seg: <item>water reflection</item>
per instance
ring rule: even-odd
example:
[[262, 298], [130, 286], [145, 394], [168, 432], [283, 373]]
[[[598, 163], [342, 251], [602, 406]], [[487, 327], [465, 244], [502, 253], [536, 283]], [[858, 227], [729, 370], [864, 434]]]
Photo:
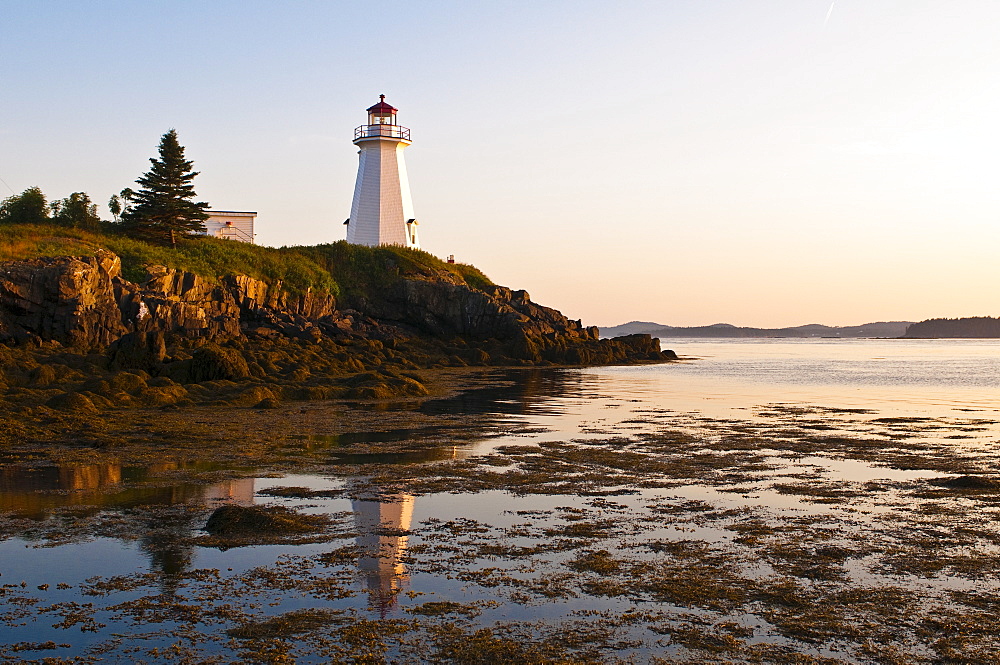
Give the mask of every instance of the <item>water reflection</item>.
[[422, 463], [436, 461], [443, 461], [457, 459], [459, 455], [459, 447], [454, 445], [447, 445], [415, 450], [408, 450], [380, 453], [348, 453], [336, 454], [331, 462], [337, 464], [395, 464]]
[[[140, 539], [140, 546], [149, 558], [151, 572], [160, 573], [160, 594], [173, 596], [176, 592], [181, 574], [192, 568], [196, 549], [191, 543], [191, 538], [204, 527], [204, 515], [197, 511], [179, 513], [173, 512], [163, 515], [151, 512], [145, 522], [143, 535]], [[214, 507], [222, 504], [251, 505], [255, 502], [256, 478], [239, 478], [225, 481], [202, 487], [196, 499], [198, 503], [205, 503]]]
[[436, 435], [452, 433], [454, 427], [447, 425], [435, 425], [416, 428], [404, 428], [364, 432], [353, 432], [331, 435], [324, 434], [296, 435], [290, 435], [290, 439], [302, 441], [302, 446], [308, 449], [331, 447], [339, 447], [357, 444], [386, 443], [421, 439]]
[[[158, 574], [160, 593], [170, 597], [177, 592], [181, 575], [195, 566], [197, 547], [191, 543], [205, 525], [204, 510], [164, 511], [156, 507], [180, 504], [200, 504], [214, 507], [225, 502], [248, 506], [256, 503], [256, 478], [238, 478], [205, 485], [182, 483], [144, 487], [141, 482], [162, 481], [162, 475], [190, 467], [176, 463], [163, 463], [144, 467], [125, 467], [114, 464], [74, 464], [31, 467], [20, 465], [0, 467], [0, 512], [41, 520], [58, 508], [70, 506], [93, 506], [97, 510], [127, 509], [141, 506], [143, 510], [132, 514], [141, 517], [131, 533], [122, 535], [127, 539], [139, 532], [138, 545], [148, 559], [150, 571]], [[369, 606], [385, 616], [395, 605], [398, 591], [406, 586], [408, 577], [402, 561], [413, 514], [414, 496], [401, 494], [373, 500], [355, 500], [351, 502], [357, 535], [356, 543], [361, 553], [358, 565], [362, 583], [369, 595]], [[457, 449], [454, 445], [441, 448], [391, 454], [355, 455], [348, 463], [419, 461], [454, 458]]]
[[[183, 573], [197, 567], [198, 546], [191, 544], [205, 525], [205, 510], [162, 510], [157, 507], [185, 504], [212, 506], [225, 503], [255, 504], [255, 478], [244, 478], [203, 485], [182, 478], [171, 481], [171, 473], [218, 470], [217, 464], [167, 462], [143, 467], [128, 467], [115, 464], [19, 465], [0, 466], [0, 512], [42, 520], [54, 511], [69, 506], [92, 506], [97, 510], [141, 508], [131, 514], [139, 519], [128, 539], [138, 534], [138, 545], [148, 558], [150, 571], [158, 574], [161, 594], [175, 595]], [[351, 500], [359, 557], [357, 566], [361, 584], [368, 593], [368, 607], [386, 617], [396, 605], [399, 592], [410, 584], [404, 561], [415, 503], [414, 495], [398, 494], [372, 499]], [[428, 414], [548, 415], [562, 410], [553, 401], [562, 397], [588, 394], [596, 383], [584, 374], [551, 369], [497, 372], [502, 385], [469, 391], [451, 398], [408, 405]], [[423, 463], [456, 459], [466, 449], [453, 443], [454, 424], [330, 435], [290, 436], [306, 448], [329, 449], [329, 462], [346, 465]], [[424, 445], [385, 452], [342, 452], [336, 449], [352, 445], [409, 442]], [[426, 445], [441, 434], [449, 441], [444, 445]], [[304, 480], [291, 476], [284, 480], [291, 486]], [[320, 478], [310, 477], [306, 484], [325, 483]]]
[[[438, 434], [454, 434], [455, 430], [454, 426], [432, 426], [428, 427], [386, 430], [367, 432], [356, 432], [333, 435], [293, 435], [287, 438], [297, 441], [296, 448], [313, 451], [331, 448], [345, 447], [357, 444], [371, 444], [410, 441], [421, 441]], [[390, 452], [368, 453], [362, 452], [354, 453], [331, 451], [331, 456], [328, 461], [332, 464], [401, 464], [451, 460], [459, 457], [459, 446], [453, 445], [432, 445], [416, 449], [397, 450]]]
[[553, 368], [545, 369], [533, 368], [521, 370], [505, 370], [494, 373], [490, 378], [504, 384], [471, 390], [443, 399], [429, 400], [423, 403], [418, 410], [428, 415], [462, 415], [485, 414], [512, 415], [555, 415], [563, 410], [553, 404], [553, 400], [570, 396], [583, 399], [594, 396], [593, 391], [596, 385], [593, 377], [581, 372]]
[[229, 481], [208, 486], [185, 482], [166, 485], [152, 485], [148, 483], [164, 474], [175, 471], [213, 471], [217, 465], [202, 463], [183, 464], [174, 462], [167, 462], [141, 467], [127, 467], [116, 464], [70, 464], [41, 466], [13, 465], [0, 466], [0, 512], [42, 520], [51, 510], [69, 506], [92, 506], [100, 508], [125, 508], [141, 505], [171, 505], [181, 503], [227, 499], [238, 500], [246, 495], [248, 482], [251, 495], [253, 479]]
[[396, 604], [398, 591], [406, 585], [408, 578], [402, 558], [406, 548], [414, 507], [414, 496], [406, 494], [401, 494], [379, 500], [352, 500], [352, 506], [357, 534], [356, 542], [361, 553], [358, 564], [364, 583], [369, 595], [369, 608], [378, 610], [383, 619]]
[[202, 500], [209, 503], [225, 503], [246, 506], [252, 505], [255, 501], [255, 478], [239, 478], [219, 482], [205, 487]]

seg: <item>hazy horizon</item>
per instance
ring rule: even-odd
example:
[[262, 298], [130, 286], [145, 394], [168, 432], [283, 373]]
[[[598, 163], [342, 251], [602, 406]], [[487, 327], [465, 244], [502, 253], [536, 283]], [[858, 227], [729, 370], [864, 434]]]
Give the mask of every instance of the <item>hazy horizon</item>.
[[740, 328], [775, 329], [794, 328], [816, 325], [830, 327], [856, 327], [879, 323], [916, 323], [916, 321], [902, 320], [889, 321], [885, 320], [867, 321], [849, 324], [829, 324], [811, 321], [806, 323], [802, 323], [779, 326], [752, 326], [730, 321], [714, 321], [710, 323], [700, 323], [680, 325], [667, 322], [652, 321], [637, 319], [633, 319], [619, 323], [606, 325], [597, 325], [601, 328], [611, 328], [634, 323], [641, 324], [650, 324], [663, 326], [684, 328], [693, 327], [708, 327], [720, 325], [728, 325]]
[[1000, 4], [977, 0], [834, 0], [675, 0], [666, 2], [420, 3], [205, 3], [56, 2], [8, 4], [0, 41], [6, 103], [0, 106], [0, 190], [3, 198], [37, 184], [51, 200], [84, 190], [100, 205], [146, 170], [161, 134], [174, 127], [196, 168], [198, 197], [219, 209], [258, 211], [258, 240], [265, 245], [315, 244], [343, 239], [358, 163], [352, 132], [382, 92], [414, 134], [406, 159], [424, 249], [477, 265], [499, 283], [528, 290], [535, 300], [591, 324], [645, 320], [687, 326], [724, 321], [743, 326], [778, 328], [814, 321], [843, 326], [863, 322], [994, 315], [1000, 199], [992, 162], [1000, 144], [999, 42]]

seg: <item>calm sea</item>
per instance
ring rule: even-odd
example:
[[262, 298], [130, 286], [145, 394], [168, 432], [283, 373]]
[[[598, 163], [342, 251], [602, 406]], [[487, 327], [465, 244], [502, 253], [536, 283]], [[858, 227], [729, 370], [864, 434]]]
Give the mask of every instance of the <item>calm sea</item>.
[[666, 366], [613, 367], [583, 371], [597, 375], [624, 394], [645, 393], [651, 399], [705, 412], [714, 415], [776, 402], [798, 403], [847, 408], [864, 408], [887, 412], [928, 413], [941, 416], [981, 409], [994, 412], [1000, 405], [1000, 340], [791, 339], [737, 340], [671, 339], [662, 341], [662, 347], [674, 349], [686, 361]]

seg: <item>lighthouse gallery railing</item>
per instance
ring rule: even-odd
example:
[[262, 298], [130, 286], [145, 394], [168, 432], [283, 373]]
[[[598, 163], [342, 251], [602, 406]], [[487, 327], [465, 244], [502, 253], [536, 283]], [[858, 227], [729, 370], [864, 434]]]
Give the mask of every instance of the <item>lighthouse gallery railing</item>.
[[355, 129], [355, 140], [363, 138], [376, 138], [380, 137], [397, 138], [408, 141], [410, 140], [410, 129], [402, 126], [385, 124], [361, 125]]

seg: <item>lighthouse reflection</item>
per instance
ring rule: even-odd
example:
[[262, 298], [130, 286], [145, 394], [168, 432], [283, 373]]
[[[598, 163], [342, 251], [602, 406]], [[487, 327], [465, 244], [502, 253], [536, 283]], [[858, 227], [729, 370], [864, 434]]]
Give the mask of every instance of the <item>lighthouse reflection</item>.
[[369, 595], [369, 608], [378, 610], [383, 618], [396, 603], [398, 592], [406, 585], [408, 578], [402, 559], [406, 549], [414, 505], [414, 496], [406, 494], [400, 494], [378, 500], [352, 500], [352, 508], [358, 535], [356, 541], [361, 554], [358, 560], [359, 571]]

